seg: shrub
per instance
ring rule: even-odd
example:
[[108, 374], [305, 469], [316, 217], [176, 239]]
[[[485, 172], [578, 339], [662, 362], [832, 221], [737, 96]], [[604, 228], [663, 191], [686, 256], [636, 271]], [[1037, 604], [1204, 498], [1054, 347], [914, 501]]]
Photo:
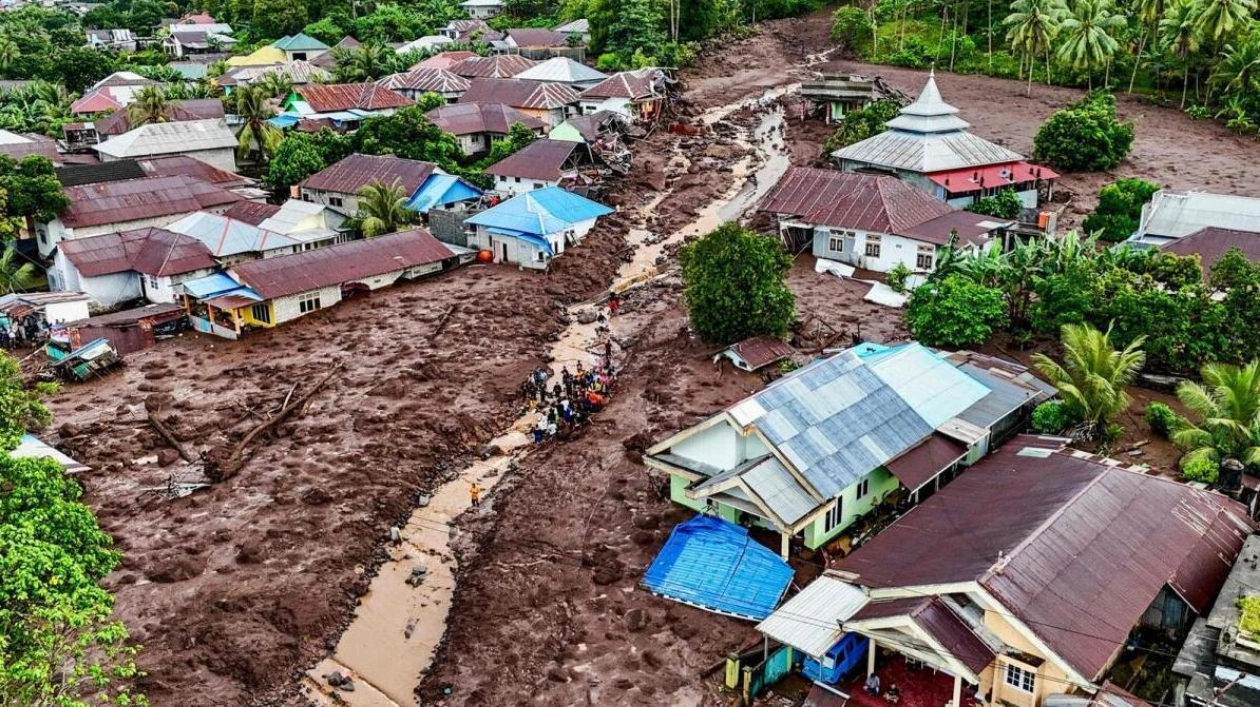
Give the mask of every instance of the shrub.
[[1132, 124], [1120, 122], [1116, 115], [1114, 96], [1095, 92], [1068, 108], [1056, 112], [1042, 125], [1034, 139], [1034, 157], [1058, 169], [1073, 171], [1097, 171], [1115, 168], [1128, 153], [1132, 145], [1134, 134]]
[[1189, 481], [1210, 484], [1216, 483], [1219, 477], [1219, 465], [1216, 461], [1203, 457], [1196, 457], [1182, 465], [1183, 478]]
[[1163, 438], [1168, 438], [1178, 421], [1179, 417], [1168, 405], [1157, 402], [1152, 402], [1147, 407], [1144, 413], [1144, 419], [1153, 433]]
[[994, 328], [1007, 325], [1007, 307], [1001, 291], [978, 284], [960, 275], [951, 275], [938, 282], [930, 282], [915, 289], [906, 307], [905, 318], [911, 332], [916, 339], [929, 346], [961, 347], [979, 345], [988, 340]]
[[1205, 106], [1199, 105], [1194, 105], [1185, 109], [1185, 114], [1193, 120], [1205, 120], [1210, 119], [1213, 115], [1212, 111]]
[[685, 289], [684, 294], [693, 327], [704, 340], [725, 344], [760, 335], [783, 336], [795, 315], [795, 297], [783, 281], [793, 261], [777, 240], [747, 230], [734, 223], [727, 223], [683, 248], [680, 254], [681, 266]]
[[1042, 402], [1033, 411], [1031, 424], [1034, 431], [1041, 434], [1059, 434], [1077, 421], [1068, 409], [1065, 403], [1060, 400]]
[[981, 198], [967, 209], [972, 212], [1007, 219], [1014, 219], [1018, 217], [1023, 206], [1019, 196], [1013, 189], [1006, 188], [999, 191], [993, 196]]
[[845, 51], [851, 55], [857, 55], [864, 47], [868, 46], [873, 35], [873, 24], [867, 13], [857, 7], [849, 6], [842, 6], [834, 12], [831, 34], [833, 40], [844, 47]]
[[906, 291], [906, 284], [911, 272], [909, 268], [903, 263], [899, 262], [896, 266], [887, 273], [887, 285], [896, 292], [903, 293]]
[[885, 130], [885, 123], [898, 116], [901, 106], [897, 101], [889, 99], [878, 99], [859, 109], [850, 111], [843, 117], [837, 130], [823, 144], [823, 156], [828, 157], [834, 151], [866, 139]]
[[1100, 240], [1112, 242], [1124, 241], [1138, 229], [1143, 205], [1150, 200], [1155, 192], [1159, 190], [1158, 185], [1137, 178], [1123, 178], [1103, 187], [1099, 193], [1099, 203], [1095, 212], [1084, 220], [1083, 228], [1087, 233], [1097, 234]]

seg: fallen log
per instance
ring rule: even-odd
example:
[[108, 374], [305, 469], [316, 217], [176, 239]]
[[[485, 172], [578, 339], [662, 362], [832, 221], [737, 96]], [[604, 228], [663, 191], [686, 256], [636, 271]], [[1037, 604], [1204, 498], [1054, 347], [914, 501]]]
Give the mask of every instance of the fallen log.
[[147, 419], [149, 423], [179, 455], [183, 460], [190, 463], [194, 461], [192, 457], [175, 437], [171, 431], [158, 419], [152, 411], [147, 411]]
[[248, 431], [235, 446], [229, 449], [225, 447], [216, 447], [204, 455], [203, 461], [207, 478], [216, 483], [228, 480], [237, 474], [243, 465], [243, 454], [254, 439], [268, 432], [306, 404], [343, 366], [344, 362], [338, 362], [322, 377], [313, 384], [311, 388], [296, 399], [286, 403], [275, 415]]

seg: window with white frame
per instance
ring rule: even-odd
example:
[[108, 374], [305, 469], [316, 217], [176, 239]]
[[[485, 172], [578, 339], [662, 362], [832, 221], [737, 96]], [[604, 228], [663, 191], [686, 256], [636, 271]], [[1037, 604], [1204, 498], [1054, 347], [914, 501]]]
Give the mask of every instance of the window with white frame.
[[298, 296], [299, 312], [304, 314], [315, 311], [321, 308], [320, 291], [312, 291]]
[[855, 497], [859, 499], [865, 498], [869, 493], [870, 478], [864, 478], [857, 485]]
[[828, 511], [825, 518], [825, 532], [829, 532], [839, 526], [843, 518], [843, 497], [837, 497], [834, 504]]
[[343, 198], [339, 197], [329, 197], [329, 205], [335, 207], [342, 207], [344, 203]]
[[935, 247], [931, 245], [919, 245], [917, 249], [916, 268], [920, 270], [931, 270], [934, 266]]
[[865, 247], [864, 252], [866, 257], [879, 258], [881, 253], [881, 236], [877, 234], [867, 234], [865, 242]]
[[837, 253], [844, 253], [844, 237], [834, 235], [829, 237], [828, 247], [829, 251]]
[[1005, 665], [1005, 680], [1006, 684], [1019, 690], [1028, 693], [1034, 692], [1035, 684], [1035, 674], [1029, 671], [1012, 664]]

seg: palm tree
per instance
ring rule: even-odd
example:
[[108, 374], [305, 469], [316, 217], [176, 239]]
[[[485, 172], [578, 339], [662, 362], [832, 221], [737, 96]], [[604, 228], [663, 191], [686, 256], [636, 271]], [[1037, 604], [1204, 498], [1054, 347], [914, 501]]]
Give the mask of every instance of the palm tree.
[[1196, 13], [1198, 17], [1195, 27], [1197, 33], [1203, 38], [1217, 45], [1225, 38], [1232, 34], [1237, 27], [1247, 22], [1256, 8], [1256, 0], [1201, 0]]
[[1221, 87], [1223, 94], [1247, 94], [1255, 91], [1260, 85], [1260, 41], [1246, 39], [1236, 46], [1232, 44], [1226, 44], [1209, 80], [1210, 85]]
[[1105, 436], [1108, 422], [1129, 406], [1130, 398], [1126, 389], [1145, 363], [1146, 355], [1141, 349], [1145, 337], [1139, 335], [1122, 350], [1116, 350], [1110, 340], [1111, 328], [1104, 333], [1087, 324], [1068, 324], [1063, 326], [1061, 336], [1064, 363], [1060, 364], [1043, 354], [1033, 354], [1034, 365], [1057, 388], [1068, 409], [1080, 419], [1079, 434], [1088, 440]]
[[338, 81], [350, 82], [373, 81], [389, 73], [393, 58], [393, 50], [380, 43], [370, 43], [353, 50], [338, 52], [335, 56], [334, 74]]
[[1198, 421], [1182, 420], [1171, 436], [1172, 441], [1187, 452], [1182, 461], [1183, 466], [1205, 459], [1220, 464], [1228, 459], [1235, 459], [1250, 467], [1260, 465], [1260, 358], [1241, 368], [1224, 364], [1208, 364], [1200, 371], [1205, 384], [1185, 381], [1176, 389], [1177, 397]]
[[0, 39], [0, 71], [6, 71], [11, 68], [16, 61], [20, 58], [20, 51], [17, 45], [11, 38], [6, 36]]
[[369, 238], [398, 231], [400, 227], [414, 222], [417, 213], [406, 207], [409, 196], [396, 184], [387, 185], [375, 180], [359, 190], [358, 194], [360, 198], [358, 216], [360, 228], [364, 235]]
[[35, 265], [31, 263], [20, 263], [16, 260], [17, 250], [10, 245], [5, 246], [0, 256], [0, 294], [7, 294], [24, 291], [33, 288], [38, 282]]
[[269, 97], [283, 99], [293, 92], [293, 82], [290, 76], [282, 71], [277, 70], [266, 73], [255, 85], [260, 87]]
[[238, 152], [242, 158], [247, 157], [256, 145], [259, 150], [262, 161], [266, 161], [275, 151], [283, 137], [278, 128], [267, 121], [275, 115], [263, 91], [252, 87], [243, 87], [234, 93], [235, 111], [243, 123], [238, 142]]
[[1165, 12], [1166, 0], [1135, 0], [1133, 10], [1141, 31], [1139, 42], [1134, 59], [1134, 66], [1127, 92], [1132, 93], [1137, 73], [1142, 61], [1143, 53], [1147, 42], [1154, 33], [1158, 31], [1158, 22]]
[[137, 92], [132, 102], [126, 106], [127, 119], [130, 127], [134, 128], [151, 123], [166, 122], [169, 118], [169, 113], [171, 106], [165, 93], [159, 88], [152, 86], [147, 86]]
[[1111, 33], [1126, 26], [1125, 17], [1116, 13], [1110, 0], [1076, 0], [1072, 12], [1061, 22], [1062, 42], [1058, 51], [1059, 56], [1073, 68], [1087, 72], [1091, 91], [1093, 73], [1099, 68], [1109, 68], [1111, 60], [1120, 45]]
[[1160, 37], [1166, 51], [1175, 54], [1183, 65], [1183, 91], [1180, 109], [1185, 107], [1190, 59], [1199, 49], [1199, 34], [1196, 28], [1198, 16], [1196, 7], [1191, 0], [1179, 0], [1169, 8], [1158, 26]]
[[1008, 27], [1008, 38], [1013, 50], [1028, 60], [1028, 92], [1031, 92], [1032, 72], [1034, 63], [1038, 57], [1045, 56], [1047, 85], [1050, 81], [1050, 50], [1051, 44], [1057, 33], [1066, 10], [1062, 0], [1015, 0], [1010, 7], [1012, 11], [1005, 19], [1003, 24]]

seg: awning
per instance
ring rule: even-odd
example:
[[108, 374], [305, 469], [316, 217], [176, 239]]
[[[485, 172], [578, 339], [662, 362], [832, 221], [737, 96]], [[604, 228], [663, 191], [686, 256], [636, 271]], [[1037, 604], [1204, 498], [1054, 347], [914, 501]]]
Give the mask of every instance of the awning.
[[240, 288], [241, 284], [226, 274], [219, 272], [200, 278], [184, 282], [183, 287], [187, 293], [196, 298], [202, 298], [222, 294]]
[[966, 456], [968, 449], [963, 444], [934, 433], [919, 444], [884, 465], [910, 492], [914, 492], [931, 481], [943, 471]]
[[250, 295], [244, 292], [236, 292], [223, 295], [203, 301], [206, 305], [214, 307], [221, 310], [232, 310], [256, 304], [263, 300], [259, 297]]
[[966, 193], [986, 189], [995, 189], [1040, 180], [1048, 180], [1057, 179], [1060, 175], [1051, 168], [1020, 161], [1012, 163], [954, 170], [933, 173], [928, 175], [930, 180], [950, 193]]
[[749, 537], [746, 529], [717, 518], [701, 515], [676, 526], [645, 574], [641, 585], [655, 594], [713, 612], [745, 619], [760, 620], [770, 615], [787, 589], [794, 575], [792, 568], [774, 552]]
[[861, 588], [832, 576], [822, 575], [781, 606], [757, 626], [757, 630], [776, 641], [793, 647], [815, 658], [820, 658], [846, 634], [840, 623], [848, 620], [870, 600]]
[[526, 242], [538, 248], [548, 255], [555, 255], [550, 243], [544, 238], [535, 235], [522, 233], [494, 227], [487, 227], [486, 231], [493, 234], [507, 237], [516, 238]]

